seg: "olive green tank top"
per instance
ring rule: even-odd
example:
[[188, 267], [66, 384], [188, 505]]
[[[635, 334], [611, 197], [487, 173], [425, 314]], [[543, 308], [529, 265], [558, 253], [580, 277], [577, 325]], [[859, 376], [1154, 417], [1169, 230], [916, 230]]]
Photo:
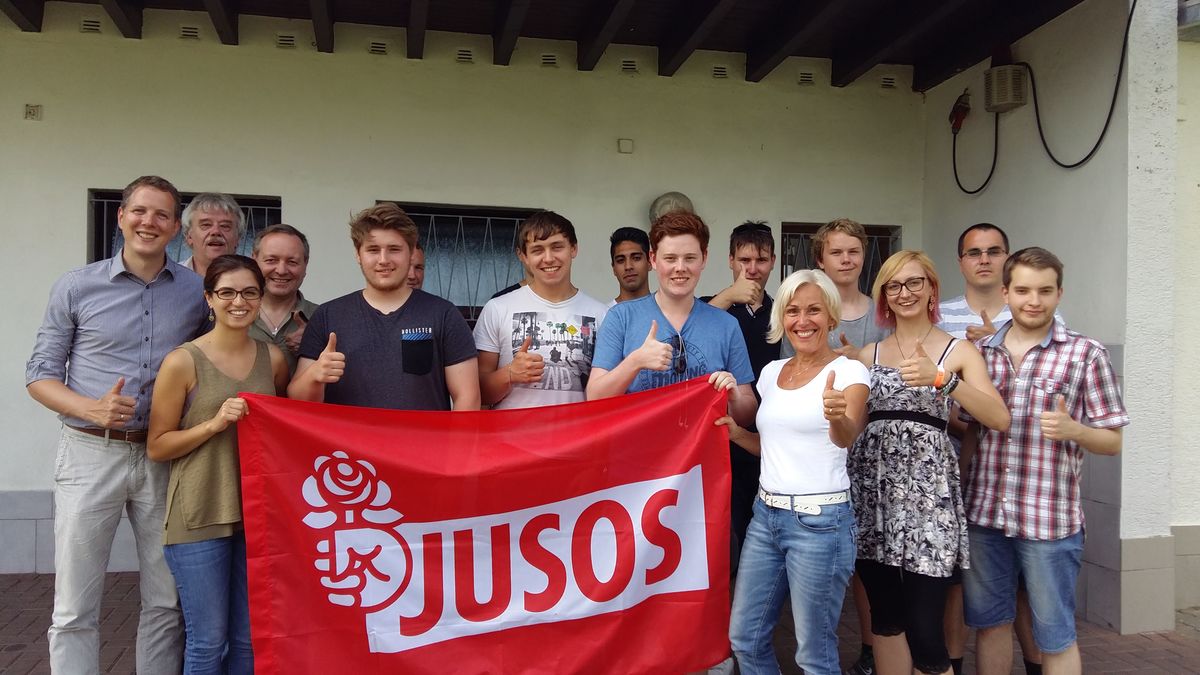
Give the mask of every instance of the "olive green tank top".
[[[237, 434], [235, 423], [209, 439], [191, 452], [171, 462], [167, 496], [164, 544], [190, 543], [228, 536], [241, 529], [242, 514], [241, 510], [240, 467], [237, 448]], [[218, 411], [226, 399], [238, 396], [239, 391], [275, 395], [275, 390], [269, 350], [266, 343], [257, 340], [257, 349], [254, 363], [248, 376], [242, 380], [235, 380], [222, 373], [192, 341], [180, 346], [192, 356], [196, 374], [196, 385], [190, 394], [180, 425], [180, 429], [187, 429], [210, 420]]]

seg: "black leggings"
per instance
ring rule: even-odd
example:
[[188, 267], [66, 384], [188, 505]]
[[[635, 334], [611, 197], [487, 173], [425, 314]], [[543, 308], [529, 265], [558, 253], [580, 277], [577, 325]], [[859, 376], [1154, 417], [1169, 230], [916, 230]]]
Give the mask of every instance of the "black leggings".
[[951, 583], [949, 578], [933, 577], [900, 570], [901, 568], [859, 558], [856, 562], [856, 570], [865, 589], [870, 603], [872, 632], [881, 636], [905, 635], [909, 648], [914, 668], [924, 673], [941, 673], [951, 668], [943, 630], [943, 619], [946, 595]]

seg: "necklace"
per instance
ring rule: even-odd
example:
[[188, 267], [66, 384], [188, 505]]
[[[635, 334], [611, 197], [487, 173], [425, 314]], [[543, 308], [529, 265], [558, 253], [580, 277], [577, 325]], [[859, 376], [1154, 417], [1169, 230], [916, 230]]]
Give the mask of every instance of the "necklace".
[[[893, 337], [896, 341], [897, 347], [901, 354], [904, 360], [909, 360], [911, 357], [905, 353], [898, 338], [898, 334], [893, 332]], [[919, 344], [923, 344], [924, 342], [935, 327], [931, 324], [929, 328], [921, 339]], [[913, 356], [916, 353], [916, 349], [914, 348]]]
[[[787, 379], [785, 383], [786, 385], [790, 385], [797, 376], [805, 374], [815, 367], [826, 365], [823, 363], [815, 363], [800, 371], [795, 370]], [[798, 367], [795, 357], [792, 358], [793, 369]]]

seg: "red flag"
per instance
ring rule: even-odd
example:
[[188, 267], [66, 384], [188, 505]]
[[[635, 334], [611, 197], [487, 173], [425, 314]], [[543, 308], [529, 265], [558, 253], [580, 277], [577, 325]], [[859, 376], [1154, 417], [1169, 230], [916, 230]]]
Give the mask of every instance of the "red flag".
[[712, 422], [724, 414], [726, 398], [700, 378], [674, 386], [592, 402], [533, 409], [473, 412], [410, 412], [323, 405], [244, 393], [252, 412], [238, 424], [256, 673], [665, 673], [701, 670], [728, 657], [729, 474], [727, 432]]

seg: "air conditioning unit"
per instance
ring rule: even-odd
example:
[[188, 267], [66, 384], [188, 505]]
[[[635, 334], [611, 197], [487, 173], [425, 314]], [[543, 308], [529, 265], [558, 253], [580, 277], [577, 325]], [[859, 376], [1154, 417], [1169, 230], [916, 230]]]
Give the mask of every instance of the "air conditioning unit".
[[989, 112], [1006, 112], [1027, 104], [1026, 83], [1028, 74], [1026, 68], [1021, 65], [1004, 65], [990, 68], [985, 71], [984, 79], [985, 91], [985, 109]]

